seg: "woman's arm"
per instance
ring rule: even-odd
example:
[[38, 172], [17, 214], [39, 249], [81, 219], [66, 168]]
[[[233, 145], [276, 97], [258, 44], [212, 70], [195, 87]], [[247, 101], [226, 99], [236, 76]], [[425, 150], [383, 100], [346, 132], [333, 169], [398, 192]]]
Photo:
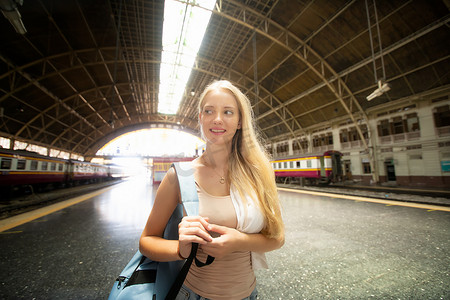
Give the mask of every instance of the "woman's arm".
[[178, 241], [170, 241], [162, 238], [165, 227], [180, 199], [177, 176], [173, 168], [170, 168], [160, 184], [156, 194], [154, 203], [145, 227], [142, 233], [139, 243], [139, 251], [145, 256], [156, 261], [173, 261], [178, 259]]
[[221, 237], [215, 238], [211, 242], [201, 246], [204, 252], [211, 256], [219, 258], [223, 257], [232, 252], [237, 251], [267, 252], [278, 249], [284, 245], [284, 235], [279, 238], [269, 238], [260, 233], [251, 234], [243, 233], [235, 229], [213, 224], [210, 224], [207, 228], [207, 230], [219, 233]]
[[202, 244], [212, 240], [209, 234], [205, 229], [208, 224], [206, 219], [196, 216], [184, 217], [182, 222], [179, 225], [179, 241], [175, 240], [167, 240], [162, 238], [164, 230], [175, 208], [181, 201], [177, 176], [174, 169], [170, 168], [162, 181], [156, 193], [154, 204], [139, 242], [139, 250], [145, 256], [155, 261], [172, 261], [181, 259], [180, 252], [182, 257], [189, 256], [192, 242], [196, 242]]

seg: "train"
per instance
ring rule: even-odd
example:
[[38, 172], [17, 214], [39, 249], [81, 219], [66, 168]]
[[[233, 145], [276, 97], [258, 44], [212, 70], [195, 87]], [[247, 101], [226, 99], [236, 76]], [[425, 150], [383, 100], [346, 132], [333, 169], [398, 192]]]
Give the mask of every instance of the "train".
[[341, 159], [343, 153], [333, 150], [318, 154], [309, 154], [301, 156], [294, 156], [275, 159], [271, 161], [272, 166], [274, 170], [276, 179], [278, 183], [288, 183], [299, 182], [303, 185], [327, 185], [333, 182], [338, 182], [343, 180]]
[[153, 184], [159, 184], [162, 180], [169, 169], [173, 162], [184, 161], [191, 161], [195, 159], [195, 157], [154, 157], [153, 160], [152, 176]]
[[[341, 159], [343, 155], [340, 151], [331, 150], [323, 153], [303, 155], [304, 156], [294, 156], [279, 158], [270, 161], [274, 170], [277, 183], [299, 183], [302, 185], [327, 185], [331, 183], [339, 182], [343, 180], [343, 173]], [[154, 185], [160, 183], [162, 179], [173, 162], [181, 160], [188, 161], [195, 159], [195, 157], [187, 158], [182, 158], [167, 157], [163, 158], [154, 158], [153, 163], [152, 176]]]
[[45, 156], [34, 152], [23, 150], [13, 150], [0, 148], [0, 190], [1, 194], [0, 198], [6, 198], [10, 197], [13, 191], [31, 187], [35, 189], [42, 189], [46, 188], [50, 185], [71, 186], [83, 183], [93, 183], [107, 180], [122, 176], [122, 170], [119, 166], [111, 165], [104, 165], [81, 161], [70, 159], [64, 159]]

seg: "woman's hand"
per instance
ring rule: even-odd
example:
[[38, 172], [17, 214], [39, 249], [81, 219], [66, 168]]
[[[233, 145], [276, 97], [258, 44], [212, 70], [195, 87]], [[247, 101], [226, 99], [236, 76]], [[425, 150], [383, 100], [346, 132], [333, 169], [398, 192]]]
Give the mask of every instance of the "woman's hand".
[[207, 254], [213, 257], [217, 258], [221, 258], [237, 250], [241, 250], [239, 246], [240, 242], [244, 238], [245, 234], [235, 229], [223, 226], [212, 224], [206, 227], [210, 232], [214, 232], [220, 234], [220, 236], [212, 239], [212, 241], [201, 245], [202, 250]]
[[191, 251], [192, 243], [197, 243], [200, 245], [204, 245], [213, 240], [211, 236], [208, 231], [208, 229], [211, 225], [208, 223], [209, 219], [198, 216], [185, 216], [182, 220], [178, 226], [179, 232], [179, 250], [180, 254], [183, 258], [187, 258]]

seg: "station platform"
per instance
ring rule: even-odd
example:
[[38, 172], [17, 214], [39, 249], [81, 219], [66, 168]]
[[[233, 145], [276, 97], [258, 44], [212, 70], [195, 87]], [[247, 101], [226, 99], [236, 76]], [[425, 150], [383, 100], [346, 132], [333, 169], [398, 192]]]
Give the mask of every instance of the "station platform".
[[358, 181], [346, 181], [341, 183], [336, 183], [325, 186], [301, 186], [298, 184], [278, 184], [279, 188], [297, 189], [299, 190], [314, 191], [329, 193], [334, 193], [342, 195], [348, 195], [368, 197], [380, 199], [388, 199], [394, 201], [409, 202], [450, 206], [450, 188], [446, 189], [445, 188], [421, 187], [402, 186], [390, 184], [384, 184], [374, 185]]
[[[294, 192], [290, 190], [280, 189], [279, 193], [282, 204], [286, 231], [286, 243], [281, 249], [267, 253], [269, 269], [256, 270], [259, 299], [450, 299], [450, 282], [450, 213], [445, 206], [435, 205], [436, 209], [390, 205], [362, 200], [363, 196], [355, 200], [322, 195]], [[156, 189], [147, 178], [134, 178], [58, 202], [70, 204], [59, 209], [49, 209], [49, 213], [0, 232], [0, 299], [106, 299], [115, 279], [138, 248], [138, 240], [151, 209]], [[24, 214], [33, 214], [34, 210]]]

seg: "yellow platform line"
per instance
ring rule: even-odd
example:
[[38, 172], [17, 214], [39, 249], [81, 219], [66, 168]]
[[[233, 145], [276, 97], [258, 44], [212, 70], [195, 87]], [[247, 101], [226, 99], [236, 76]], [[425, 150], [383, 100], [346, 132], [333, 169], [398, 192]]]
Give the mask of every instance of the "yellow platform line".
[[282, 191], [306, 194], [336, 198], [351, 200], [368, 202], [384, 204], [389, 205], [409, 207], [424, 209], [431, 211], [436, 210], [450, 212], [450, 207], [428, 204], [424, 204], [418, 203], [397, 201], [372, 198], [357, 196], [345, 195], [330, 193], [312, 191], [302, 190], [283, 188], [278, 188], [278, 190]]
[[63, 209], [94, 197], [103, 193], [114, 187], [113, 186], [98, 190], [88, 194], [79, 196], [65, 201], [60, 202], [44, 207], [28, 212], [11, 217], [6, 219], [0, 220], [0, 232], [2, 232], [34, 220]]

